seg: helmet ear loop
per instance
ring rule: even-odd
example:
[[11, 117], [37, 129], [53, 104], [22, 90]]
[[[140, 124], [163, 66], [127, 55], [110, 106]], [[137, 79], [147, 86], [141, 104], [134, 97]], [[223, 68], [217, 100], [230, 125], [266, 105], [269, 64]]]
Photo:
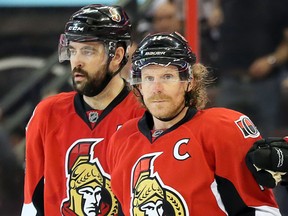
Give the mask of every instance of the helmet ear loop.
[[[115, 55], [115, 53], [116, 47], [115, 49], [116, 43], [112, 41], [106, 42], [108, 41], [104, 41], [104, 43], [108, 57], [106, 65], [106, 73], [110, 73], [109, 66], [111, 61]], [[119, 71], [118, 73], [119, 68], [115, 73], [111, 74], [111, 77], [113, 77], [119, 73]]]
[[[119, 69], [116, 71], [119, 73], [127, 63], [129, 58], [129, 54], [127, 53], [129, 53], [130, 45], [127, 46], [129, 47], [124, 47], [122, 46], [124, 50], [124, 55], [122, 61], [120, 63]], [[119, 46], [118, 47], [116, 43], [116, 48], [120, 47]], [[116, 50], [115, 51], [116, 53]]]
[[[109, 69], [108, 66], [115, 55], [115, 54], [117, 47], [117, 43], [113, 41], [109, 41], [107, 45], [108, 47], [108, 55], [107, 70]], [[120, 64], [118, 69], [112, 74], [112, 77], [116, 76], [122, 69], [126, 64], [128, 62], [128, 58], [125, 52], [125, 54]]]

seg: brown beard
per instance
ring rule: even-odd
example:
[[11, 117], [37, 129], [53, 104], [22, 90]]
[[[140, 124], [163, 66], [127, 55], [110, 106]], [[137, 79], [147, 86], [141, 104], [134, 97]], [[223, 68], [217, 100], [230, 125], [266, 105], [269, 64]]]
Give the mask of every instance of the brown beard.
[[105, 72], [105, 74], [100, 77], [90, 77], [87, 71], [86, 71], [79, 67], [75, 67], [72, 71], [72, 75], [73, 74], [77, 72], [86, 77], [87, 81], [82, 89], [78, 89], [73, 76], [72, 79], [74, 89], [80, 94], [90, 97], [96, 96], [97, 95], [105, 88], [112, 78], [112, 77], [111, 73], [107, 72]]

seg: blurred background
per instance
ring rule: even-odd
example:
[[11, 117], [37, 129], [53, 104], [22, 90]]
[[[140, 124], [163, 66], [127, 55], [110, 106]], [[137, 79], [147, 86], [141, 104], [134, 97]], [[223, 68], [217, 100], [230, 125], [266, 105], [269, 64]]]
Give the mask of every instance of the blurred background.
[[[23, 198], [23, 184], [25, 161], [25, 127], [37, 103], [45, 97], [59, 92], [72, 90], [70, 82], [70, 66], [66, 63], [59, 64], [57, 52], [59, 35], [63, 32], [66, 23], [71, 15], [82, 6], [93, 3], [122, 5], [128, 13], [132, 21], [134, 32], [131, 53], [144, 36], [149, 33], [177, 31], [185, 35], [197, 55], [198, 61], [209, 67], [210, 77], [214, 81], [208, 89], [210, 101], [207, 107], [218, 106], [224, 106], [238, 110], [248, 115], [258, 127], [263, 136], [281, 136], [288, 135], [288, 74], [287, 70], [288, 54], [288, 21], [286, 9], [287, 0], [158, 0], [100, 0], [96, 1], [80, 0], [0, 0], [0, 126], [0, 215], [7, 216], [20, 215]], [[121, 75], [126, 78], [130, 67], [128, 63]], [[234, 99], [238, 103], [232, 103]]]

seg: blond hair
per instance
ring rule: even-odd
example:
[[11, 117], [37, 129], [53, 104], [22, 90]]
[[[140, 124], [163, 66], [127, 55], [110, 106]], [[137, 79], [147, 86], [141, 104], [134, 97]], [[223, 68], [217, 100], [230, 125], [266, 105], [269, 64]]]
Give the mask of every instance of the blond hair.
[[189, 101], [186, 101], [187, 105], [190, 106], [194, 107], [198, 110], [204, 109], [208, 101], [207, 88], [208, 85], [212, 83], [212, 82], [213, 81], [208, 78], [208, 71], [207, 67], [206, 67], [200, 63], [195, 63], [192, 67], [192, 71], [194, 82], [193, 89], [189, 92], [187, 94], [188, 99], [189, 97]]

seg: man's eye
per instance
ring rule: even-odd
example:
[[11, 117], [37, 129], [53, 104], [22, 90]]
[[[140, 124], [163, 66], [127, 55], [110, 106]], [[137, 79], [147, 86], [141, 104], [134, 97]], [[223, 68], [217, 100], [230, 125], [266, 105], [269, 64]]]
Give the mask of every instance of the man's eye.
[[164, 81], [172, 82], [179, 81], [179, 78], [172, 74], [165, 74], [162, 78], [163, 81], [166, 82]]
[[144, 78], [144, 82], [145, 81], [151, 82], [154, 81], [154, 78], [150, 76], [148, 76]]
[[166, 80], [170, 80], [174, 79], [174, 76], [170, 74], [167, 74], [163, 76], [163, 79]]
[[74, 49], [68, 49], [68, 52], [69, 56], [75, 55], [76, 54], [76, 50]]
[[85, 49], [83, 51], [82, 49], [82, 54], [88, 56], [94, 55], [95, 54], [95, 50]]

